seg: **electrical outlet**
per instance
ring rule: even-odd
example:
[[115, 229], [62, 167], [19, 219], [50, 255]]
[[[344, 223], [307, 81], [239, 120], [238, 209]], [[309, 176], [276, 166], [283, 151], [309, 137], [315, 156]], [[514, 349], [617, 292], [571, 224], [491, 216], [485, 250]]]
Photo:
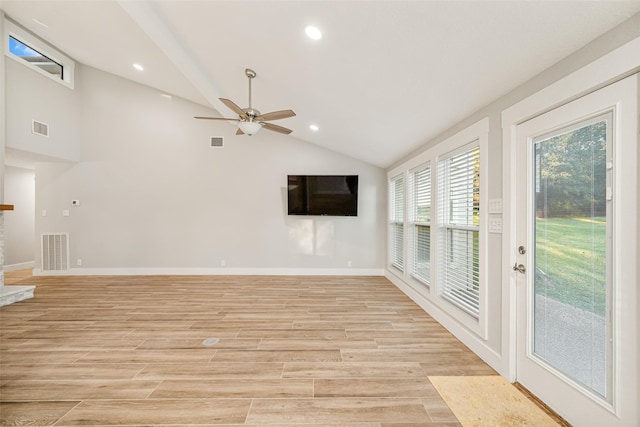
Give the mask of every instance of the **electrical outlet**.
[[46, 217], [47, 215], [47, 210], [45, 210], [43, 209], [41, 213], [42, 217]]
[[352, 267], [352, 261], [348, 261], [347, 263], [347, 267]]
[[76, 261], [76, 265], [78, 266], [82, 266], [82, 259], [78, 258]]
[[62, 212], [62, 216], [65, 217], [69, 217], [70, 215], [70, 214], [69, 210], [63, 210]]
[[226, 267], [226, 262], [225, 260], [221, 260], [220, 262], [220, 266], [222, 267]]

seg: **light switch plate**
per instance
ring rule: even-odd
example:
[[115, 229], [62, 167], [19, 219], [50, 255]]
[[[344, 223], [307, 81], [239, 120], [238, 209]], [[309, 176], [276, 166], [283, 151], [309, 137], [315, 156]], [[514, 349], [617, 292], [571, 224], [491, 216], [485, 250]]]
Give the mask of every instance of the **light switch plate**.
[[492, 233], [502, 233], [502, 219], [500, 218], [489, 218], [489, 232]]
[[489, 200], [488, 209], [488, 213], [491, 214], [501, 214], [502, 212], [502, 199], [491, 199]]

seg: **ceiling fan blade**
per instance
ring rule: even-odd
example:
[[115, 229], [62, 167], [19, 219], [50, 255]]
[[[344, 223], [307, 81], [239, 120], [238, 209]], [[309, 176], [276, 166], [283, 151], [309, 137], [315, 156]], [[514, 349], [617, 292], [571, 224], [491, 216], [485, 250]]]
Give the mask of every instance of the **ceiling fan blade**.
[[256, 117], [255, 120], [258, 121], [263, 121], [278, 120], [296, 116], [295, 112], [291, 110], [280, 110], [282, 111], [269, 112]]
[[236, 135], [244, 135], [244, 131], [243, 133], [242, 129], [238, 128], [236, 132]]
[[289, 129], [284, 127], [269, 123], [262, 123], [262, 126], [266, 129], [284, 134], [289, 134], [293, 131]]
[[194, 118], [199, 119], [215, 120], [232, 121], [240, 121], [240, 119], [227, 118], [219, 117], [208, 117], [198, 116], [194, 116]]
[[228, 99], [223, 98], [219, 98], [221, 102], [222, 102], [229, 108], [237, 114], [241, 118], [245, 120], [249, 120], [249, 118], [245, 111], [244, 111], [238, 106], [235, 103]]

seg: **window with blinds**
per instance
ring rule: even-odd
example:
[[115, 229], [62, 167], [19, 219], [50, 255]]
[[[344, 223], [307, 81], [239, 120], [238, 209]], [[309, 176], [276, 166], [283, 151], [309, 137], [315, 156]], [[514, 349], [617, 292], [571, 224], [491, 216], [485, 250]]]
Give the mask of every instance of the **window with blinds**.
[[412, 212], [410, 225], [411, 239], [413, 245], [411, 269], [411, 276], [428, 286], [430, 283], [430, 269], [431, 231], [431, 170], [430, 165], [425, 165], [411, 172], [411, 190], [412, 199], [411, 208]]
[[467, 146], [460, 151], [438, 161], [438, 204], [440, 232], [439, 283], [439, 291], [441, 296], [473, 316], [479, 319], [480, 293], [479, 255], [480, 195], [480, 152], [479, 147], [476, 142], [473, 146]]
[[404, 177], [401, 175], [391, 179], [390, 185], [390, 229], [389, 233], [390, 239], [390, 252], [389, 257], [391, 265], [401, 271], [404, 271]]

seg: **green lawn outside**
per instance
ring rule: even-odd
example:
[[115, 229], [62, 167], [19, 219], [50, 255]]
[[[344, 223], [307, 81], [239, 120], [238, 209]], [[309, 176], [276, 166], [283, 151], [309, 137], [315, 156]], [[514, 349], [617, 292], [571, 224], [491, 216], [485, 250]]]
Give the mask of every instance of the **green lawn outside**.
[[535, 288], [536, 294], [543, 294], [551, 298], [603, 316], [605, 315], [606, 293], [606, 227], [605, 218], [536, 218], [536, 255]]

